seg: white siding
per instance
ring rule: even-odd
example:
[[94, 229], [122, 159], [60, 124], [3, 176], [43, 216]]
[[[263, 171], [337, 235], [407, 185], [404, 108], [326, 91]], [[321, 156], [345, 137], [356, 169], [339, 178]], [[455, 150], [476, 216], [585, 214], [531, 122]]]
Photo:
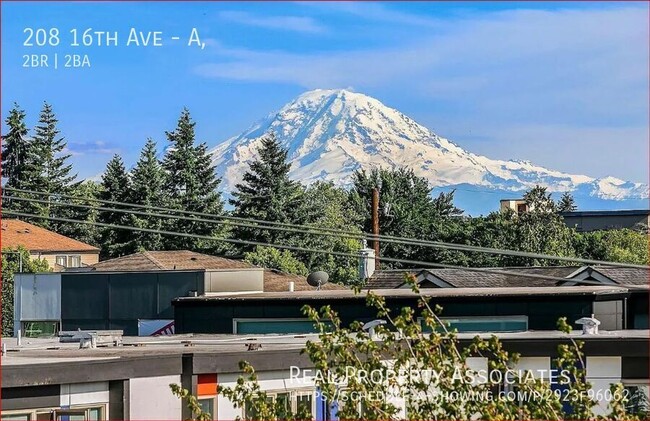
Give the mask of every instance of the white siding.
[[180, 384], [180, 375], [165, 376], [129, 379], [129, 410], [128, 419], [137, 420], [178, 420], [182, 419], [181, 409], [182, 405], [181, 399], [172, 394], [169, 385], [173, 383]]
[[[591, 383], [594, 396], [599, 393], [602, 395], [609, 389], [611, 384], [621, 382], [621, 357], [586, 357], [586, 373], [587, 381]], [[608, 403], [609, 402], [602, 398], [594, 408], [595, 415], [604, 415], [609, 412]]]
[[94, 382], [90, 383], [65, 384], [61, 385], [60, 400], [60, 406], [65, 407], [82, 405], [101, 404], [107, 404], [109, 401], [109, 386], [108, 382]]

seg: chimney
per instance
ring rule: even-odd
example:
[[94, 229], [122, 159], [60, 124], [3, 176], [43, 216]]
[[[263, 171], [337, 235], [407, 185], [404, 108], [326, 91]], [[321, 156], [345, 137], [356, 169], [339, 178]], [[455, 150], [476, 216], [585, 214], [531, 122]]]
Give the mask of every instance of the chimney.
[[359, 278], [364, 281], [372, 276], [375, 270], [375, 253], [374, 249], [368, 248], [365, 239], [363, 243], [363, 248], [359, 252]]
[[582, 326], [582, 331], [583, 335], [592, 334], [598, 334], [598, 327], [601, 322], [595, 318], [592, 313], [591, 317], [584, 317], [579, 319], [575, 323]]

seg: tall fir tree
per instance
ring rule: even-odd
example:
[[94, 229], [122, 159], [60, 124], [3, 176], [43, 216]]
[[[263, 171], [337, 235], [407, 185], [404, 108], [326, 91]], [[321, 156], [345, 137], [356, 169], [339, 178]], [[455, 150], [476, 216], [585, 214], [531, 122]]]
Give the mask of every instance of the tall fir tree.
[[[8, 128], [7, 134], [2, 137], [2, 175], [6, 180], [5, 186], [21, 189], [28, 187], [25, 181], [29, 173], [27, 169], [28, 160], [30, 157], [30, 151], [31, 143], [28, 137], [28, 129], [25, 121], [26, 115], [16, 102], [6, 118], [6, 124]], [[3, 199], [3, 206], [7, 209], [32, 213], [37, 210], [35, 204], [29, 202], [7, 199]], [[13, 191], [9, 191], [9, 195], [18, 197], [29, 196], [19, 192]]]
[[25, 167], [29, 151], [28, 129], [25, 121], [26, 115], [16, 102], [6, 118], [6, 124], [8, 128], [7, 134], [2, 137], [2, 176], [7, 180], [5, 185], [13, 187], [19, 188], [24, 176]]
[[[271, 132], [261, 139], [261, 144], [257, 151], [259, 157], [249, 164], [249, 169], [243, 176], [242, 183], [236, 184], [236, 189], [230, 202], [235, 207], [234, 216], [259, 219], [276, 222], [291, 223], [299, 223], [302, 210], [303, 189], [301, 185], [289, 178], [290, 165], [287, 161], [288, 151], [281, 147], [274, 133]], [[264, 242], [277, 243], [289, 237], [286, 233], [252, 228], [239, 227], [234, 229], [235, 238]], [[243, 251], [251, 251], [253, 247], [243, 247]]]
[[[100, 199], [119, 202], [127, 202], [130, 196], [130, 183], [128, 175], [122, 159], [119, 155], [114, 155], [112, 159], [108, 162], [105, 172], [102, 176], [101, 189], [99, 195]], [[133, 234], [128, 230], [105, 227], [100, 227], [101, 258], [112, 258], [124, 255], [131, 251], [132, 237]], [[127, 213], [111, 211], [103, 211], [99, 210], [97, 217], [98, 222], [106, 224], [121, 225], [131, 225], [133, 221], [133, 216]], [[110, 207], [123, 208], [123, 206], [115, 205], [109, 205]]]
[[[175, 131], [165, 132], [170, 145], [163, 160], [162, 165], [165, 175], [165, 189], [169, 197], [169, 206], [189, 212], [206, 213], [219, 216], [223, 211], [223, 204], [218, 188], [221, 181], [216, 175], [206, 143], [195, 144], [195, 123], [192, 119], [188, 109], [184, 109], [180, 115]], [[220, 237], [224, 230], [215, 224], [184, 219], [176, 219], [170, 218], [166, 227], [172, 231]], [[183, 237], [166, 237], [164, 244], [165, 249], [214, 250], [215, 243], [210, 241]]]
[[[142, 150], [138, 161], [131, 172], [131, 186], [129, 202], [147, 206], [166, 206], [167, 198], [164, 192], [165, 174], [157, 157], [156, 143], [152, 139], [148, 139]], [[133, 232], [132, 237], [132, 244], [131, 248], [135, 251], [142, 250], [159, 250], [163, 248], [163, 238], [161, 234], [146, 232]], [[163, 228], [163, 219], [152, 215], [133, 215], [134, 225], [139, 228], [159, 230]], [[160, 213], [152, 210], [140, 209], [141, 212], [152, 213]]]
[[557, 205], [558, 212], [571, 212], [576, 210], [577, 208], [574, 198], [569, 192], [564, 192], [561, 197]]
[[[24, 185], [26, 189], [38, 191], [50, 195], [49, 203], [37, 205], [37, 214], [46, 217], [70, 217], [70, 212], [64, 208], [53, 204], [57, 199], [55, 195], [71, 193], [75, 186], [74, 181], [77, 175], [72, 173], [72, 166], [68, 161], [71, 155], [65, 153], [67, 144], [64, 138], [60, 136], [57, 126], [58, 121], [50, 104], [44, 103], [38, 122], [34, 130], [32, 145], [29, 149], [30, 155], [27, 160], [25, 181]], [[59, 230], [64, 223], [42, 219], [34, 222], [47, 228]]]

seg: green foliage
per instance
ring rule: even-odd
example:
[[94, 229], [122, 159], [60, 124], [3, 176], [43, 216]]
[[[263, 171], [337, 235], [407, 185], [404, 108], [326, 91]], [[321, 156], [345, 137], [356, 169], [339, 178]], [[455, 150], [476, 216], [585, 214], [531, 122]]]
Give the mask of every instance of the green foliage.
[[25, 122], [26, 114], [15, 102], [6, 119], [6, 124], [8, 128], [7, 134], [2, 137], [2, 167], [3, 177], [7, 180], [5, 185], [20, 189], [24, 178], [25, 166], [30, 154], [29, 153], [30, 143], [27, 137], [28, 133], [28, 129]]
[[598, 231], [575, 234], [574, 241], [576, 249], [581, 256], [598, 260], [613, 261], [624, 263], [639, 264], [646, 265], [650, 264], [648, 253], [648, 234], [639, 231], [628, 229], [615, 229], [617, 230]]
[[[98, 219], [97, 201], [93, 200], [100, 197], [102, 189], [101, 185], [91, 180], [86, 180], [73, 186], [70, 194], [76, 197], [73, 199], [65, 199], [66, 201], [86, 207], [65, 207], [60, 210], [66, 218], [78, 221], [96, 222]], [[61, 222], [58, 227], [57, 232], [61, 234], [75, 239], [82, 242], [96, 246], [100, 246], [100, 228], [89, 224], [79, 223], [69, 223]]]
[[[312, 227], [349, 231], [361, 233], [361, 231], [357, 226], [361, 221], [361, 217], [350, 203], [348, 192], [341, 188], [336, 187], [331, 183], [317, 182], [307, 187], [302, 199], [300, 220]], [[321, 270], [326, 271], [330, 276], [331, 282], [349, 284], [358, 282], [358, 262], [352, 258], [328, 254], [304, 253], [297, 252], [295, 253], [306, 265], [310, 272]], [[361, 245], [360, 240], [335, 236], [307, 235], [295, 235], [288, 239], [291, 244], [307, 248], [346, 253], [357, 253]]]
[[[76, 175], [72, 174], [72, 165], [68, 163], [70, 155], [65, 153], [67, 144], [61, 136], [57, 126], [58, 121], [50, 104], [44, 103], [43, 108], [40, 114], [39, 121], [34, 130], [31, 151], [31, 156], [26, 166], [28, 170], [26, 181], [28, 189], [44, 192], [54, 195], [59, 194], [69, 194], [72, 190]], [[44, 216], [67, 216], [65, 211], [61, 207], [49, 203], [37, 205], [37, 214]], [[43, 219], [33, 222], [46, 228], [57, 230], [62, 223]], [[52, 197], [52, 202], [58, 199]]]
[[557, 205], [558, 212], [571, 212], [576, 210], [577, 206], [573, 197], [569, 192], [562, 193], [562, 195]]
[[[223, 214], [223, 203], [218, 188], [221, 181], [216, 175], [206, 143], [195, 144], [195, 123], [192, 119], [188, 109], [184, 109], [181, 113], [176, 127], [173, 131], [165, 133], [170, 144], [161, 164], [165, 174], [164, 190], [169, 194], [169, 203], [171, 207], [185, 211], [218, 215]], [[216, 224], [189, 220], [170, 219], [166, 228], [171, 231], [209, 236], [218, 236], [223, 233]], [[204, 249], [215, 245], [202, 240], [178, 236], [165, 239], [165, 248], [179, 250], [186, 249], [191, 250]]]
[[[141, 152], [139, 160], [131, 172], [131, 188], [129, 192], [129, 202], [151, 207], [165, 207], [168, 201], [164, 188], [165, 174], [157, 157], [156, 143], [152, 139], [148, 139]], [[140, 231], [132, 233], [130, 249], [134, 251], [141, 250], [162, 250], [165, 239], [160, 234]], [[161, 218], [153, 215], [133, 215], [133, 223], [135, 227], [156, 230], [163, 230], [163, 222]], [[139, 209], [140, 212], [144, 212], [148, 214], [161, 212], [145, 209]]]
[[186, 401], [187, 407], [192, 415], [190, 419], [192, 420], [205, 421], [209, 421], [217, 418], [211, 414], [203, 411], [199, 403], [197, 398], [189, 393], [187, 389], [182, 388], [180, 385], [174, 384], [170, 384], [169, 386], [173, 394], [181, 399]]
[[[292, 223], [298, 223], [298, 216], [300, 212], [303, 192], [301, 185], [289, 178], [290, 165], [287, 161], [287, 150], [280, 145], [274, 133], [271, 132], [262, 138], [260, 145], [257, 150], [258, 158], [249, 164], [249, 170], [242, 176], [242, 183], [235, 185], [236, 189], [230, 202], [235, 208], [233, 215], [237, 217], [260, 219], [271, 222]], [[246, 240], [270, 243], [280, 243], [291, 235], [282, 232], [253, 228], [237, 227], [233, 229], [233, 237]], [[242, 251], [250, 251], [252, 246], [242, 246]]]
[[[122, 159], [119, 155], [115, 155], [109, 162], [102, 176], [101, 189], [98, 196], [103, 200], [121, 202], [127, 202], [129, 197], [130, 183], [128, 175]], [[129, 230], [107, 227], [100, 227], [101, 254], [102, 258], [112, 258], [124, 255], [130, 252], [130, 243], [132, 234]], [[117, 225], [129, 225], [132, 221], [132, 216], [125, 212], [107, 211], [99, 211], [97, 217], [98, 222], [106, 224]], [[124, 206], [116, 205], [108, 205], [105, 207], [125, 208]]]
[[281, 251], [276, 248], [257, 246], [253, 252], [246, 252], [243, 259], [247, 262], [260, 267], [276, 269], [282, 272], [299, 275], [308, 275], [308, 271], [305, 265], [294, 257], [290, 251], [286, 250]]
[[14, 274], [20, 272], [21, 268], [21, 260], [22, 262], [22, 273], [36, 273], [49, 271], [48, 263], [44, 260], [30, 258], [29, 252], [23, 247], [10, 249], [8, 248], [2, 249], [1, 265], [2, 273], [2, 337], [13, 337], [14, 327], [14, 320], [13, 316], [14, 312]]
[[[431, 197], [431, 190], [426, 179], [416, 176], [412, 170], [404, 168], [395, 170], [375, 168], [368, 172], [362, 170], [355, 173], [349, 199], [362, 218], [361, 227], [366, 232], [372, 232], [372, 195], [375, 188], [379, 188], [379, 226], [381, 235], [398, 236], [431, 240], [443, 240], [454, 234], [455, 218], [463, 212], [453, 205], [453, 193], [443, 193], [436, 198]], [[418, 246], [384, 242], [380, 244], [380, 256], [416, 260], [430, 260], [441, 261], [451, 253]], [[382, 263], [382, 267], [392, 265]]]

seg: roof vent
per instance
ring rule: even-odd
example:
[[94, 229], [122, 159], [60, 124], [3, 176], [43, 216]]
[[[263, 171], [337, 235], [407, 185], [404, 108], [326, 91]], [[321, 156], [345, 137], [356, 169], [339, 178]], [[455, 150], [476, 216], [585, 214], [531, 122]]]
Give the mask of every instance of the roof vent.
[[598, 326], [602, 323], [593, 316], [593, 313], [591, 317], [585, 317], [581, 318], [574, 323], [582, 325], [582, 331], [583, 335], [592, 334], [598, 334]]

